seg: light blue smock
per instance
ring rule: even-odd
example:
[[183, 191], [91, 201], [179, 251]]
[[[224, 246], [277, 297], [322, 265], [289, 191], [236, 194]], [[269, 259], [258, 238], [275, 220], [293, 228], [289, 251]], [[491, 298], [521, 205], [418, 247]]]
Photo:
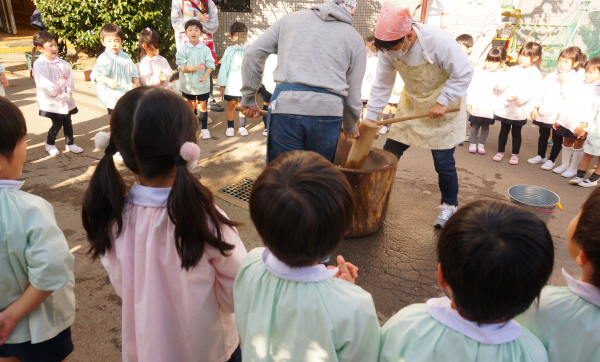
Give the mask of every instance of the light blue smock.
[[217, 85], [225, 88], [224, 94], [227, 95], [237, 97], [241, 97], [242, 79], [242, 64], [244, 55], [248, 46], [248, 44], [241, 46], [236, 44], [227, 48], [221, 61], [221, 67], [219, 71], [219, 75], [217, 81]]
[[[96, 87], [97, 97], [99, 106], [105, 108], [114, 109], [117, 102], [126, 92], [134, 88], [132, 78], [139, 78], [136, 67], [129, 55], [121, 50], [118, 54], [114, 54], [107, 51], [103, 52], [98, 58], [96, 64], [92, 67], [91, 80], [95, 83]], [[104, 83], [99, 83], [95, 81], [98, 74], [115, 80], [119, 85], [117, 88], [113, 89]]]
[[215, 69], [215, 63], [210, 49], [201, 42], [194, 46], [189, 43], [184, 44], [177, 52], [176, 57], [176, 62], [178, 69], [184, 66], [195, 67], [201, 64], [205, 64], [205, 69], [193, 72], [183, 72], [179, 69], [179, 85], [181, 91], [187, 94], [194, 95], [202, 95], [210, 92], [210, 81], [207, 77], [204, 82], [199, 82], [205, 73], [207, 68]]

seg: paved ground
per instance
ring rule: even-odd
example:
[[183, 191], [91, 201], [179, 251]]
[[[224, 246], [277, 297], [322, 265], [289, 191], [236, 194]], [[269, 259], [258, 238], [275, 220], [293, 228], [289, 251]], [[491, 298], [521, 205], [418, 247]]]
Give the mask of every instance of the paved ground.
[[[77, 83], [75, 97], [80, 112], [73, 117], [76, 143], [85, 149], [84, 154], [63, 153], [56, 157], [49, 157], [43, 147], [50, 121], [38, 116], [34, 85], [27, 72], [18, 70], [25, 67], [25, 56], [21, 54], [0, 55], [0, 62], [12, 73], [7, 76], [14, 87], [6, 88], [7, 95], [25, 114], [28, 126], [28, 153], [23, 176], [26, 181], [24, 190], [45, 198], [53, 205], [56, 217], [76, 257], [75, 270], [76, 281], [77, 315], [73, 328], [73, 337], [76, 349], [68, 361], [105, 362], [120, 361], [120, 301], [99, 261], [91, 262], [86, 255], [87, 243], [80, 218], [82, 196], [92, 172], [102, 153], [94, 150], [93, 139], [95, 133], [108, 128], [108, 117], [105, 110], [97, 106], [94, 87], [89, 83]], [[405, 305], [444, 295], [435, 280], [436, 260], [434, 251], [437, 232], [432, 226], [437, 215], [440, 196], [430, 151], [409, 148], [399, 164], [389, 214], [382, 230], [368, 237], [345, 240], [336, 252], [343, 255], [362, 269], [357, 283], [372, 294], [382, 323]], [[524, 128], [523, 161], [519, 166], [509, 166], [508, 160], [497, 164], [491, 160], [497, 145], [498, 125], [492, 128], [485, 156], [469, 154], [466, 147], [457, 147], [456, 156], [460, 185], [459, 202], [463, 204], [478, 199], [488, 198], [506, 200], [508, 187], [517, 184], [534, 184], [551, 189], [560, 195], [564, 211], [555, 214], [549, 226], [555, 241], [557, 256], [555, 272], [550, 281], [553, 285], [566, 285], [559, 272], [562, 267], [578, 276], [579, 270], [568, 254], [566, 247], [567, 225], [591, 190], [568, 185], [566, 179], [524, 161], [536, 153], [537, 128], [529, 125]], [[262, 135], [263, 127], [259, 120], [251, 120], [248, 125], [250, 136], [225, 137], [225, 113], [210, 113], [215, 122], [211, 126], [212, 140], [200, 142], [203, 160], [195, 172], [209, 188], [259, 174], [264, 164], [265, 139]], [[216, 198], [217, 203], [232, 219], [246, 223], [239, 230], [248, 250], [262, 245], [246, 210]], [[64, 139], [59, 139], [56, 146], [62, 151]], [[381, 137], [375, 145], [381, 147], [386, 137]]]

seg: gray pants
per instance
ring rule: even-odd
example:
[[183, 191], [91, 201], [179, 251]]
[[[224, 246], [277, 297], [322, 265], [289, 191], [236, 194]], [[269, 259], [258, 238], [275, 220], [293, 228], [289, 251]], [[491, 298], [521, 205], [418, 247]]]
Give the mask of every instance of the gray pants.
[[[489, 133], [489, 124], [478, 124], [476, 123], [471, 125], [469, 136], [469, 140], [472, 144], [473, 143], [485, 144]], [[481, 129], [481, 135], [479, 141], [478, 143], [477, 141], [477, 136], [479, 132], [479, 129]]]

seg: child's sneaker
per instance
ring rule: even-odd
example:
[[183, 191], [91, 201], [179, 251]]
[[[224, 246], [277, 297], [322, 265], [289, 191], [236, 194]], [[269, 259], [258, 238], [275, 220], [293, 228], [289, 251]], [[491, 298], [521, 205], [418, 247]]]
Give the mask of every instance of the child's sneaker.
[[232, 127], [228, 128], [227, 128], [226, 132], [226, 136], [231, 137], [235, 136], [234, 135], [234, 128], [230, 128]]
[[52, 156], [56, 156], [59, 155], [60, 152], [58, 150], [55, 145], [51, 145], [45, 144], [45, 148], [48, 153]]
[[469, 147], [469, 152], [472, 153], [477, 153], [477, 145], [473, 143], [471, 143]]
[[268, 131], [269, 130], [265, 129], [262, 134], [263, 136], [267, 137], [268, 133]]
[[517, 154], [512, 154], [510, 159], [509, 162], [510, 165], [517, 165], [519, 161], [519, 155]]
[[575, 176], [576, 176], [577, 172], [576, 170], [573, 170], [569, 168], [570, 169], [568, 169], [562, 173], [561, 172], [561, 176], [567, 178], [571, 178]]
[[581, 177], [575, 176], [577, 177], [575, 177], [568, 182], [570, 183], [568, 184], [577, 185], [583, 181], [583, 178]]
[[445, 224], [448, 220], [457, 210], [457, 206], [453, 206], [445, 204], [442, 204], [444, 205], [438, 207], [441, 209], [439, 214], [434, 225], [437, 228], [443, 228]]
[[550, 170], [554, 168], [555, 164], [553, 161], [549, 160], [548, 160], [540, 167], [544, 170]]
[[379, 131], [380, 132], [378, 133], [383, 135], [387, 133], [389, 129], [388, 126], [384, 125]]
[[498, 152], [493, 158], [494, 161], [499, 162], [503, 160], [505, 154], [503, 153], [505, 152]]
[[546, 161], [546, 160], [545, 156], [543, 159], [541, 156], [538, 155], [533, 158], [528, 159], [527, 162], [531, 164], [538, 164]]
[[83, 149], [78, 146], [74, 144], [72, 145], [66, 145], [66, 151], [70, 151], [74, 153], [79, 153], [83, 152]]
[[548, 141], [548, 145], [549, 147], [553, 146], [554, 142], [553, 143], [553, 139], [549, 139]]
[[482, 155], [485, 155], [486, 153], [484, 146], [484, 144], [478, 144], [478, 153]]
[[568, 168], [568, 166], [566, 165], [562, 165], [557, 167], [552, 170], [554, 173], [561, 174], [567, 170]]
[[586, 187], [595, 187], [597, 184], [597, 180], [595, 181], [591, 181], [590, 179], [586, 179], [584, 180], [578, 184], [579, 186]]
[[239, 130], [240, 135], [243, 136], [248, 136], [249, 133], [248, 132], [246, 128], [244, 127], [240, 127]]
[[209, 139], [211, 138], [210, 131], [207, 129], [202, 129], [201, 131], [202, 139]]

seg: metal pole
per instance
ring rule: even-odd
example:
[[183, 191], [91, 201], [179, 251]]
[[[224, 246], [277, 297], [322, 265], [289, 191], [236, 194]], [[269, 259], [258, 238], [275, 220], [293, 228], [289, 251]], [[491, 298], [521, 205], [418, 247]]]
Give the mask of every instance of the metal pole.
[[420, 23], [424, 24], [427, 12], [428, 0], [422, 0], [422, 5], [421, 12]]

